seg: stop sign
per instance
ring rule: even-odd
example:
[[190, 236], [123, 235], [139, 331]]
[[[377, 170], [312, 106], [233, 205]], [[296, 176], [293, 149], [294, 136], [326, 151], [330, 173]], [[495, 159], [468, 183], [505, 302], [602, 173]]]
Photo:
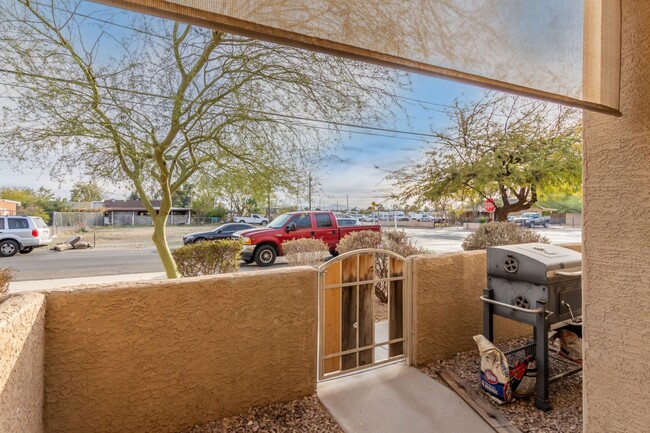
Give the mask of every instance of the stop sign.
[[496, 210], [496, 206], [493, 199], [487, 199], [484, 204], [484, 209], [488, 212], [493, 212]]

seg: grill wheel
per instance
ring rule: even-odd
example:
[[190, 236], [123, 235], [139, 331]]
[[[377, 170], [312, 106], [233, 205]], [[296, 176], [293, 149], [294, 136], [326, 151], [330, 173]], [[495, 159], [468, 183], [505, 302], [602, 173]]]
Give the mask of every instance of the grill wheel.
[[519, 296], [515, 298], [514, 305], [521, 308], [528, 309], [529, 309], [530, 305], [528, 299], [522, 296]]
[[508, 258], [507, 258], [504, 265], [504, 269], [509, 273], [513, 273], [517, 272], [518, 268], [518, 264], [516, 260], [514, 258], [510, 257]]

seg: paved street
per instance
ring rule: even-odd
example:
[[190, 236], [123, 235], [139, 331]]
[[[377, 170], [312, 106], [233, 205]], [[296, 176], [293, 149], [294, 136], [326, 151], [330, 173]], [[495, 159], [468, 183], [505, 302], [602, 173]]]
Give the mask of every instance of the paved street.
[[[14, 281], [41, 280], [97, 276], [162, 272], [163, 269], [155, 249], [110, 249], [72, 250], [57, 252], [42, 248], [35, 250], [29, 254], [0, 259], [0, 267], [12, 267], [16, 272]], [[405, 228], [406, 232], [413, 237], [418, 245], [434, 253], [442, 253], [462, 251], [461, 243], [471, 232], [458, 229], [421, 229]], [[550, 239], [552, 243], [581, 243], [581, 229], [570, 229], [550, 228], [548, 229], [535, 229]], [[240, 267], [243, 273], [261, 269], [253, 264]], [[287, 266], [285, 260], [280, 257], [275, 267]]]

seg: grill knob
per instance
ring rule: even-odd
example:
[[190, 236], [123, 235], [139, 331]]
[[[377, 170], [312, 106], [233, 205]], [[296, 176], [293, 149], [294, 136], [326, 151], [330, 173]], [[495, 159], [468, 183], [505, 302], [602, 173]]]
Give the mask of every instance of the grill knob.
[[504, 265], [504, 269], [509, 273], [513, 273], [517, 272], [518, 268], [518, 264], [516, 260], [512, 257], [508, 257], [505, 261]]

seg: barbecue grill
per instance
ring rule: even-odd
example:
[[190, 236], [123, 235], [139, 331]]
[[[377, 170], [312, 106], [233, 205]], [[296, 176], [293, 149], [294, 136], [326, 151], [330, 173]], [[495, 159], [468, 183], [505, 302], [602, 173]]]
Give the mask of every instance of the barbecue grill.
[[[533, 243], [527, 244], [491, 247], [487, 251], [487, 278], [488, 284], [483, 296], [484, 334], [489, 340], [493, 340], [493, 316], [496, 315], [532, 325], [535, 329], [535, 349], [538, 366], [537, 386], [535, 398], [535, 403], [538, 408], [546, 410], [550, 409], [548, 398], [548, 383], [560, 377], [548, 378], [548, 331], [567, 326], [581, 325], [581, 254], [567, 248], [546, 244]], [[581, 370], [577, 368], [571, 374]], [[564, 372], [561, 377], [569, 375]]]

